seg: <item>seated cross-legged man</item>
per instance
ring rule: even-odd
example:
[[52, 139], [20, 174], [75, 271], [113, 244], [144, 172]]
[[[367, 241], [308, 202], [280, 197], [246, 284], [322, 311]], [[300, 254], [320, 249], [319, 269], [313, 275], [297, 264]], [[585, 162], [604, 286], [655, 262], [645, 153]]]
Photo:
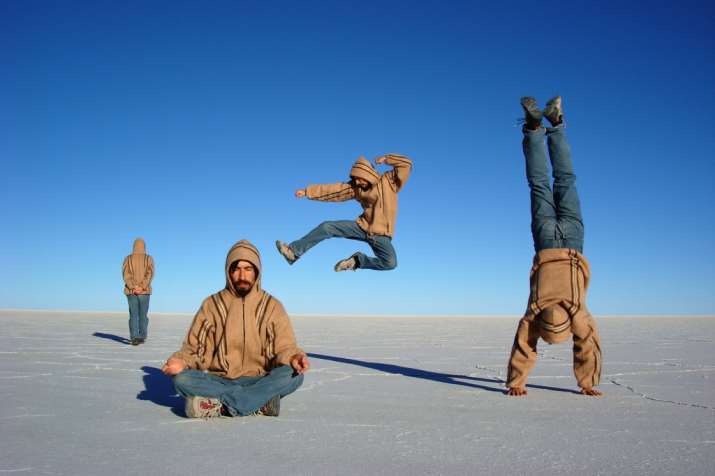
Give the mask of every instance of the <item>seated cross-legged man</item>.
[[162, 368], [164, 373], [173, 377], [175, 388], [185, 399], [186, 416], [194, 418], [203, 418], [217, 416], [243, 416], [257, 414], [269, 416], [279, 416], [281, 398], [295, 391], [303, 383], [303, 375], [309, 368], [308, 356], [297, 346], [291, 323], [282, 304], [268, 293], [261, 289], [261, 265], [259, 252], [249, 241], [241, 240], [229, 250], [225, 265], [226, 288], [204, 300], [192, 323], [181, 349], [170, 357]]
[[[524, 317], [520, 320], [509, 361], [506, 385], [510, 396], [522, 396], [527, 394], [526, 385], [528, 374], [536, 363], [538, 338], [550, 344], [561, 343], [573, 335], [573, 370], [583, 395], [600, 396], [601, 392], [594, 388], [600, 380], [602, 358], [599, 337], [595, 322], [586, 306], [586, 293], [590, 278], [590, 267], [583, 253], [583, 223], [569, 146], [566, 137], [560, 97], [551, 99], [542, 113], [532, 97], [524, 97], [521, 102], [525, 112], [525, 122], [523, 130], [523, 150], [526, 161], [526, 173], [530, 189], [533, 239], [536, 253], [531, 270], [529, 303]], [[552, 191], [548, 174], [545, 138], [547, 143], [554, 181]], [[546, 117], [553, 126], [547, 129], [541, 125], [542, 116]]]

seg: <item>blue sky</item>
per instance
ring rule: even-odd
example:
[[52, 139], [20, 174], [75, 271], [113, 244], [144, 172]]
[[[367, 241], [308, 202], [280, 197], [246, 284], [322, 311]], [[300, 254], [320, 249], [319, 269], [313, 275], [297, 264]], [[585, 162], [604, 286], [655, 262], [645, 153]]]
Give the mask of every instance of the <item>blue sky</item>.
[[[649, 2], [499, 2], [287, 1], [226, 2], [134, 1], [41, 2], [25, 1], [0, 4], [0, 157], [2, 161], [0, 260], [3, 272], [0, 308], [42, 308], [88, 310], [125, 310], [120, 266], [135, 237], [143, 236], [157, 264], [151, 310], [193, 312], [204, 297], [222, 287], [225, 252], [239, 238], [251, 239], [264, 254], [263, 286], [284, 302], [290, 313], [347, 314], [520, 314], [526, 306], [532, 249], [527, 187], [516, 119], [521, 115], [519, 96], [534, 95], [543, 103], [554, 94], [562, 94], [586, 227], [585, 253], [593, 266], [589, 305], [594, 314], [715, 314], [714, 148], [714, 8], [708, 1], [656, 6]], [[290, 268], [276, 252], [273, 241], [297, 239], [323, 220], [355, 218], [361, 211], [356, 202], [330, 204], [293, 199], [293, 190], [308, 184], [344, 180], [353, 161], [362, 154], [370, 158], [389, 152], [405, 153], [415, 161], [414, 173], [402, 193], [395, 240], [399, 266], [392, 272], [333, 273], [333, 263], [367, 246], [344, 240], [325, 241]]]

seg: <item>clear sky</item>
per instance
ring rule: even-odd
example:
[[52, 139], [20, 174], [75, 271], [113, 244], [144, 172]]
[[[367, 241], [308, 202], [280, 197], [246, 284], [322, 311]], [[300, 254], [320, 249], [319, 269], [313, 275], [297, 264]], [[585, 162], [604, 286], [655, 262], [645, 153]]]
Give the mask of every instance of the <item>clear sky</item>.
[[[551, 95], [562, 94], [586, 227], [585, 253], [593, 267], [589, 306], [594, 314], [715, 314], [715, 132], [714, 7], [712, 2], [628, 2], [268, 1], [209, 2], [170, 1], [2, 2], [0, 7], [0, 155], [2, 175], [0, 219], [0, 308], [126, 310], [120, 267], [136, 236], [144, 237], [157, 266], [151, 310], [194, 312], [203, 298], [224, 286], [223, 264], [228, 248], [241, 237], [253, 241], [263, 253], [263, 285], [293, 313], [348, 314], [521, 314], [526, 306], [532, 250], [528, 196], [521, 146], [519, 97], [533, 94], [543, 104]], [[354, 219], [361, 212], [357, 202], [333, 204], [294, 199], [293, 191], [308, 184], [343, 181], [357, 156], [375, 157], [388, 152], [404, 153], [415, 161], [413, 174], [402, 192], [395, 240], [399, 265], [393, 272], [333, 273], [334, 262], [368, 246], [340, 239], [321, 243], [290, 268], [277, 253], [273, 241], [297, 239], [323, 220]]]

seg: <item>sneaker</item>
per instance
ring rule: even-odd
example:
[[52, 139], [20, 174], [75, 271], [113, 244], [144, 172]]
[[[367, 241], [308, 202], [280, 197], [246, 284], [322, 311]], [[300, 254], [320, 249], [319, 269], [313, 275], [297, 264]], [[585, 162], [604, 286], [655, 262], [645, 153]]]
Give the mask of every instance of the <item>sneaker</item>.
[[144, 344], [146, 340], [146, 338], [138, 338], [136, 339], [138, 344]]
[[291, 265], [298, 259], [295, 255], [291, 248], [285, 243], [278, 240], [275, 243], [277, 248], [279, 252], [286, 260]]
[[129, 343], [133, 346], [137, 346], [140, 343], [138, 338], [131, 338]]
[[218, 417], [222, 415], [222, 411], [223, 405], [219, 399], [206, 397], [195, 396], [185, 398], [185, 412], [187, 417], [192, 418], [205, 418]]
[[524, 123], [526, 129], [535, 130], [541, 127], [541, 121], [543, 116], [542, 112], [538, 108], [536, 99], [532, 97], [522, 97], [520, 101], [521, 105], [525, 112]]
[[275, 417], [279, 416], [280, 410], [280, 395], [275, 395], [259, 409], [256, 413], [257, 415], [270, 416], [275, 416]]
[[333, 267], [336, 272], [344, 271], [349, 270], [354, 272], [357, 267], [357, 262], [356, 257], [352, 256], [348, 258], [340, 261]]
[[562, 100], [560, 96], [556, 96], [548, 101], [544, 110], [543, 114], [550, 122], [554, 127], [562, 123], [563, 119]]

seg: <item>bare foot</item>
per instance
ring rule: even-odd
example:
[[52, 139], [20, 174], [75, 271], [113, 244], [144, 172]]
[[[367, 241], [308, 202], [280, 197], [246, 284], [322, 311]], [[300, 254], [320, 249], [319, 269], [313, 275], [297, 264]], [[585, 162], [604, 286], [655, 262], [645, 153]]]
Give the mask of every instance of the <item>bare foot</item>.
[[512, 396], [525, 396], [527, 395], [527, 391], [525, 388], [521, 387], [512, 387], [507, 391], [507, 395]]
[[591, 388], [583, 388], [580, 393], [584, 395], [598, 397], [603, 396], [603, 393], [595, 389]]

